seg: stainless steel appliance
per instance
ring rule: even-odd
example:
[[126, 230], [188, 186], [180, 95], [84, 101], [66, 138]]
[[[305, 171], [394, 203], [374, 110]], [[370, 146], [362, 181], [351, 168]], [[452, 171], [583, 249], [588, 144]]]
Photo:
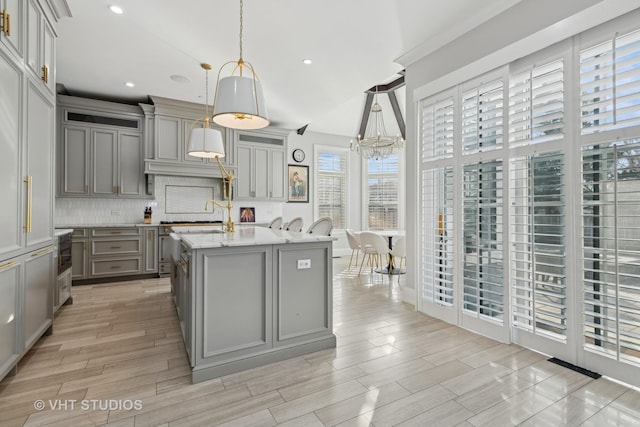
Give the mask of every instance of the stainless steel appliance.
[[72, 273], [72, 229], [62, 230], [56, 232], [57, 238], [57, 285], [54, 294], [54, 310], [58, 309], [63, 305], [68, 304], [72, 304], [73, 300], [71, 295], [72, 281], [71, 277]]
[[59, 276], [66, 271], [71, 268], [72, 264], [72, 233], [66, 233], [68, 234], [63, 234], [58, 237], [58, 260], [57, 275]]

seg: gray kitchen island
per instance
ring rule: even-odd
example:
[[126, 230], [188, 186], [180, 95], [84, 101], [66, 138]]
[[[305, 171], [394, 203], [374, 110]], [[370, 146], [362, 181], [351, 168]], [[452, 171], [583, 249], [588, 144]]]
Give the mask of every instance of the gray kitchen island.
[[173, 291], [194, 383], [336, 346], [336, 338], [332, 331], [332, 245], [334, 237], [291, 232], [251, 226], [239, 226], [234, 233], [213, 232], [181, 235], [181, 254]]

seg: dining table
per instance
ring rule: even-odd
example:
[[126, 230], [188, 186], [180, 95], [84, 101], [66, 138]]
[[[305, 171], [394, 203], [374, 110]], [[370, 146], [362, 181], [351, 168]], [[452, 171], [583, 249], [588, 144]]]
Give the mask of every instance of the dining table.
[[[384, 229], [380, 230], [376, 229], [369, 229], [368, 231], [378, 234], [387, 239], [389, 250], [393, 249], [393, 240], [398, 237], [405, 236], [405, 230], [400, 230]], [[387, 260], [388, 258], [388, 263], [386, 267], [381, 269], [374, 270], [379, 273], [396, 275], [399, 274], [405, 274], [407, 269], [400, 269], [395, 266], [394, 259], [393, 255], [389, 254]]]

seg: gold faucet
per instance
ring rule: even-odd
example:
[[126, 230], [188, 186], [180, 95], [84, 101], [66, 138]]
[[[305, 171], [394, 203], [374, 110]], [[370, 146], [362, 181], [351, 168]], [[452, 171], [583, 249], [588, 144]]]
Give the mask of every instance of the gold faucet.
[[226, 232], [235, 232], [235, 226], [231, 218], [231, 213], [232, 205], [231, 201], [232, 191], [233, 174], [225, 169], [221, 162], [219, 157], [216, 157], [220, 170], [224, 174], [223, 179], [223, 186], [224, 198], [228, 200], [226, 206], [223, 204], [214, 200], [208, 200], [205, 204], [204, 210], [207, 211], [208, 209], [208, 205], [212, 204], [228, 210], [228, 219], [226, 225]]

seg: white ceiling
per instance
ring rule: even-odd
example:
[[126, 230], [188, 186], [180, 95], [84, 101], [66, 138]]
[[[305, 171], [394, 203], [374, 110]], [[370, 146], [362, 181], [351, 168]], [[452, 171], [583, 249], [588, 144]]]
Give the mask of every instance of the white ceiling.
[[[429, 50], [439, 47], [521, 0], [244, 0], [243, 58], [254, 66], [262, 82], [270, 117], [274, 126], [296, 129], [308, 123], [308, 130], [340, 135], [357, 135], [367, 88], [394, 80], [403, 67], [394, 60], [414, 49]], [[214, 67], [209, 76], [209, 102], [212, 102], [217, 72], [223, 63], [239, 59], [239, 0], [67, 0], [73, 16], [60, 21], [57, 55], [57, 81], [72, 95], [130, 102], [146, 102], [148, 94], [204, 104], [205, 75], [199, 64], [205, 61]], [[398, 132], [388, 104], [381, 101], [389, 134]], [[115, 3], [125, 10], [124, 15], [114, 15], [107, 7]], [[404, 110], [404, 89], [396, 92]], [[187, 82], [176, 82], [170, 76], [185, 76]], [[301, 63], [304, 58], [313, 60], [312, 66]], [[135, 83], [134, 89], [123, 85], [129, 81]]]

